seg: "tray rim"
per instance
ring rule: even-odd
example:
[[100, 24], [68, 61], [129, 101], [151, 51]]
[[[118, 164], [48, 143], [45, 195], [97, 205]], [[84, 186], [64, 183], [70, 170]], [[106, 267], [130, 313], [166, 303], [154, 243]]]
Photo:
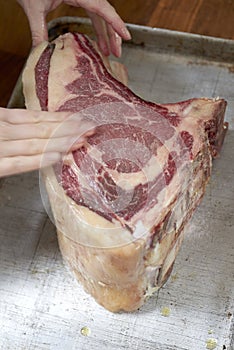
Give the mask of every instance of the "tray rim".
[[[132, 23], [125, 23], [128, 28], [136, 30], [142, 30], [146, 32], [152, 31], [155, 33], [162, 33], [166, 35], [177, 35], [183, 37], [188, 37], [201, 39], [202, 38], [206, 38], [206, 39], [218, 42], [224, 42], [234, 47], [234, 39], [229, 39], [218, 37], [188, 32], [173, 30], [164, 28], [154, 27], [144, 25], [140, 25]], [[54, 27], [59, 24], [61, 24], [61, 19], [64, 20], [66, 19], [67, 23], [77, 23], [91, 25], [91, 20], [88, 18], [83, 17], [67, 16], [62, 16], [54, 19], [48, 22], [48, 30], [50, 30]]]
[[[175, 45], [177, 50], [172, 52], [180, 54], [185, 55], [200, 56], [191, 50], [194, 45], [197, 50], [201, 46], [200, 58], [206, 59], [211, 61], [215, 61], [230, 64], [234, 67], [234, 40], [199, 34], [180, 31], [168, 29], [135, 24], [130, 23], [126, 23], [127, 28], [134, 34], [134, 38], [129, 41], [124, 41], [124, 45], [131, 45], [144, 47], [147, 49], [151, 49], [155, 46], [159, 52], [172, 50], [173, 46], [171, 42], [169, 46], [164, 44], [165, 39], [168, 41], [173, 40], [179, 44]], [[86, 25], [92, 27], [91, 20], [87, 18], [71, 16], [62, 16], [51, 20], [48, 24], [48, 32], [52, 31], [56, 26], [60, 26], [64, 23]], [[154, 38], [159, 38], [162, 42], [157, 42], [157, 46], [150, 42]], [[145, 36], [145, 41], [142, 43], [142, 36]], [[218, 56], [215, 52], [219, 50]]]

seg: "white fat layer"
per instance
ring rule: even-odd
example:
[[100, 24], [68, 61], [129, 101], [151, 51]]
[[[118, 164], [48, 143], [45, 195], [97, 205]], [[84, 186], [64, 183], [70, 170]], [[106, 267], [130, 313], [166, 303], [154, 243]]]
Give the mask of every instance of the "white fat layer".
[[[143, 168], [139, 172], [129, 173], [121, 173], [114, 169], [107, 169], [112, 178], [117, 185], [124, 190], [130, 190], [134, 189], [137, 185], [141, 184], [145, 184], [152, 181], [161, 173], [163, 168], [165, 165], [165, 161], [168, 157], [169, 151], [166, 146], [160, 146], [157, 151], [157, 156], [153, 154], [149, 160]], [[89, 148], [88, 153], [91, 157], [101, 164], [103, 164], [102, 158], [103, 154], [97, 147], [93, 146]], [[74, 171], [78, 172], [78, 169]]]
[[106, 248], [124, 245], [134, 241], [135, 239], [129, 231], [123, 228], [119, 222], [115, 220], [111, 222], [87, 208], [76, 204], [73, 200], [67, 197], [62, 187], [58, 183], [52, 167], [48, 167], [43, 171], [43, 175], [46, 185], [54, 215], [55, 215], [55, 221], [57, 229], [75, 242], [85, 245], [94, 246], [100, 248], [104, 247]]
[[[167, 212], [168, 207], [178, 195], [179, 191], [182, 190], [181, 185], [181, 169], [177, 169], [177, 173], [174, 176], [169, 185], [165, 185], [160, 192], [155, 200], [155, 204], [151, 208], [147, 208], [147, 202], [145, 207], [144, 207], [133, 216], [129, 221], [129, 225], [134, 226], [138, 220], [142, 220], [142, 225], [149, 230], [155, 226], [163, 220]], [[186, 181], [187, 177], [184, 173], [183, 177], [184, 181], [183, 183], [183, 187], [185, 190], [187, 182]]]
[[28, 109], [40, 111], [41, 109], [39, 100], [36, 93], [35, 69], [37, 63], [43, 51], [44, 51], [48, 44], [48, 42], [43, 42], [35, 48], [29, 56], [26, 66], [24, 70], [22, 78], [23, 84], [23, 91], [25, 99], [25, 104], [27, 108]]
[[133, 237], [136, 239], [143, 238], [148, 235], [148, 229], [146, 228], [141, 220], [140, 220], [136, 223], [135, 228], [135, 229], [133, 233]]
[[163, 168], [165, 164], [165, 158], [167, 161], [168, 154], [168, 150], [163, 146], [158, 148], [158, 152], [157, 156], [152, 155], [150, 159], [147, 163], [142, 169], [141, 171], [133, 173], [119, 173], [117, 170], [107, 169], [111, 176], [118, 186], [125, 190], [130, 190], [134, 189], [137, 185], [142, 184], [146, 184], [152, 181], [161, 173]]
[[69, 100], [77, 96], [72, 94], [66, 90], [66, 86], [71, 83], [76, 79], [80, 77], [80, 73], [76, 68], [77, 64], [76, 51], [74, 50], [75, 46], [73, 42], [74, 40], [73, 35], [67, 35], [65, 40], [61, 38], [56, 39], [56, 46], [52, 55], [50, 63], [50, 71], [48, 81], [48, 109], [51, 111], [55, 111], [68, 100]]
[[[70, 83], [77, 79], [81, 76], [77, 68], [77, 61], [80, 55], [84, 56], [92, 63], [89, 56], [83, 52], [81, 53], [79, 49], [74, 43], [75, 39], [72, 34], [69, 33], [61, 38], [57, 38], [55, 42], [56, 46], [50, 61], [50, 72], [48, 82], [48, 109], [51, 111], [55, 111], [66, 102], [73, 99], [77, 97], [77, 95], [67, 91], [66, 86]], [[106, 93], [110, 96], [116, 97], [116, 93], [109, 89], [105, 89], [105, 84], [101, 90], [100, 94], [96, 94], [96, 97], [100, 96]]]

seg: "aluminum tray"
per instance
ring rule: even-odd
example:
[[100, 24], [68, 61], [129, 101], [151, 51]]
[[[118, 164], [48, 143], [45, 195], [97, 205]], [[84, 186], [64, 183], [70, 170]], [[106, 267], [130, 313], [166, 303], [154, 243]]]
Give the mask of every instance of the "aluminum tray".
[[[2, 179], [0, 186], [0, 348], [14, 350], [28, 349], [79, 350], [113, 349], [182, 350], [200, 350], [208, 348], [207, 341], [211, 338], [217, 340], [217, 350], [233, 350], [232, 335], [233, 328], [234, 270], [234, 110], [234, 76], [233, 72], [234, 42], [225, 40], [189, 34], [129, 25], [133, 40], [123, 46], [122, 60], [128, 68], [131, 88], [143, 97], [159, 102], [170, 102], [195, 97], [224, 97], [228, 102], [226, 117], [230, 124], [220, 158], [215, 161], [212, 178], [202, 203], [193, 217], [170, 279], [163, 288], [138, 311], [130, 314], [125, 313], [113, 314], [105, 310], [86, 294], [64, 267], [57, 243], [55, 229], [47, 217], [41, 202], [36, 172]], [[92, 33], [89, 21], [71, 18], [61, 18], [50, 23], [50, 37], [71, 30]], [[23, 107], [19, 81], [10, 100], [9, 107]], [[87, 336], [82, 335], [81, 328], [87, 326], [91, 333]], [[170, 309], [170, 315], [166, 317], [164, 311], [165, 306]]]

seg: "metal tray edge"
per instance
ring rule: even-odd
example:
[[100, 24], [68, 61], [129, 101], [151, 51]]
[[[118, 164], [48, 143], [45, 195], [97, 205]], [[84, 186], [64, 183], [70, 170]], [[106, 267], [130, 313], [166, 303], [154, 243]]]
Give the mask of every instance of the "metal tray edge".
[[[141, 46], [147, 49], [154, 50], [154, 49], [160, 52], [166, 52], [170, 51], [175, 54], [193, 55], [209, 60], [228, 63], [233, 65], [234, 49], [234, 40], [224, 39], [215, 37], [177, 31], [165, 29], [149, 27], [145, 26], [126, 23], [127, 26], [133, 37], [129, 42], [125, 42], [125, 45]], [[48, 24], [49, 33], [51, 37], [56, 37], [56, 28], [67, 25], [71, 27], [73, 25], [78, 25], [82, 31], [82, 26], [90, 32], [88, 34], [94, 35], [91, 25], [91, 21], [86, 18], [81, 18], [66, 16], [64, 17], [60, 17], [53, 20]], [[64, 28], [64, 32], [66, 32], [66, 28]]]

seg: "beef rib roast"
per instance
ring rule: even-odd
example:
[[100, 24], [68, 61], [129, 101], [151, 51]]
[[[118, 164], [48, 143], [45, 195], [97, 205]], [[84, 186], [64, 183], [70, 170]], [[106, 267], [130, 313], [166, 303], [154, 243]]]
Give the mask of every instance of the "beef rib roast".
[[96, 131], [81, 148], [66, 155], [61, 163], [43, 170], [43, 176], [48, 194], [57, 230], [59, 244], [63, 257], [86, 291], [108, 310], [115, 312], [121, 310], [132, 311], [142, 306], [147, 297], [160, 288], [169, 276], [183, 238], [184, 227], [201, 200], [211, 173], [212, 158], [217, 155], [222, 144], [227, 124], [223, 122], [226, 103], [223, 99], [196, 98], [173, 104], [158, 104], [146, 101], [137, 96], [122, 82], [127, 82], [124, 68], [117, 64], [111, 65], [101, 56], [96, 47], [85, 35], [68, 33], [55, 39], [52, 43], [44, 42], [34, 49], [29, 58], [23, 76], [24, 94], [27, 108], [34, 110], [57, 111], [69, 111], [96, 122]]

